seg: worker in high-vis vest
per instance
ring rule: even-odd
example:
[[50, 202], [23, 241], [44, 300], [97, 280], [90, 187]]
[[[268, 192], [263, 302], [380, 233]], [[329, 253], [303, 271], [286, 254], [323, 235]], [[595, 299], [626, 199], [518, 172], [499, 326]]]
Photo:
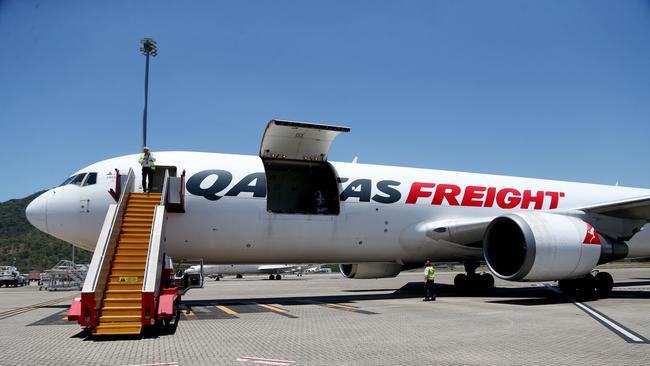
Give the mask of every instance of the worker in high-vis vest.
[[430, 260], [427, 260], [425, 264], [424, 278], [425, 286], [425, 297], [422, 301], [435, 301], [436, 297], [433, 288], [435, 276], [435, 270]]
[[140, 154], [139, 162], [142, 167], [142, 187], [144, 192], [151, 192], [152, 186], [153, 175], [155, 170], [155, 158], [148, 147], [143, 147], [143, 153]]

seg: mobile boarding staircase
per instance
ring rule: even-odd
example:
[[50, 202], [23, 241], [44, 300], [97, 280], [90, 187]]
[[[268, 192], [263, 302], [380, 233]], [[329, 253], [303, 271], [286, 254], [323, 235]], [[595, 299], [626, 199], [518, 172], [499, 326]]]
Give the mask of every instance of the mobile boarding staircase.
[[159, 324], [168, 325], [175, 316], [184, 289], [177, 287], [170, 258], [165, 255], [165, 227], [169, 212], [184, 212], [184, 174], [180, 177], [172, 177], [166, 172], [161, 193], [150, 193], [134, 192], [135, 178], [133, 170], [129, 170], [128, 176], [121, 175], [116, 171], [116, 189], [110, 193], [117, 199], [117, 204], [110, 204], [87, 274], [80, 297], [75, 298], [68, 312], [68, 320], [77, 321], [84, 327], [91, 328], [93, 335], [140, 335], [144, 326]]

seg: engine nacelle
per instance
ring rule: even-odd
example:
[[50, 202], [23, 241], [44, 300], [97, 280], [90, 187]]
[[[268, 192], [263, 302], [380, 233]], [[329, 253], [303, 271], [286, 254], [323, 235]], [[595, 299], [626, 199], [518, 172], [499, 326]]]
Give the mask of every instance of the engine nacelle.
[[598, 264], [626, 257], [628, 247], [623, 243], [615, 243], [598, 234], [592, 226], [578, 218], [549, 213], [520, 212], [522, 213], [511, 213], [498, 217], [491, 222], [486, 231], [483, 242], [484, 257], [491, 271], [501, 279], [513, 281], [538, 281], [567, 279], [580, 277], [592, 271]]
[[402, 271], [402, 265], [391, 262], [372, 262], [370, 263], [346, 264], [339, 264], [339, 268], [342, 275], [347, 278], [363, 279], [395, 277]]

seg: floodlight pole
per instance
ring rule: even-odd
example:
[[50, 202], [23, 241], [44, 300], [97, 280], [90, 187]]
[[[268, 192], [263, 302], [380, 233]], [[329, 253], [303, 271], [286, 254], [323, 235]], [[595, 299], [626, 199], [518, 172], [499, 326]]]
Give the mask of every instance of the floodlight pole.
[[147, 133], [147, 116], [148, 94], [149, 65], [150, 56], [157, 56], [157, 48], [156, 43], [153, 39], [149, 38], [143, 38], [141, 41], [142, 47], [139, 49], [146, 58], [145, 76], [144, 97], [143, 124], [143, 142], [142, 147], [148, 146], [146, 141]]
[[147, 136], [147, 115], [148, 93], [148, 86], [149, 64], [149, 59], [150, 57], [148, 52], [146, 55], [145, 84], [145, 94], [144, 99], [143, 122], [143, 147], [148, 145], [147, 144], [146, 138]]

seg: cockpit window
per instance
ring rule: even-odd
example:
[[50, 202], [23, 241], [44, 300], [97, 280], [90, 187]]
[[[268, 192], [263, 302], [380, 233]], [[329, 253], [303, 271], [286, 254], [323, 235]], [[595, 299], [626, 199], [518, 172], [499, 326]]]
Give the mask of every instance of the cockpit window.
[[86, 173], [82, 173], [75, 176], [74, 177], [69, 183], [70, 184], [81, 185], [85, 177]]
[[75, 174], [74, 176], [72, 176], [63, 181], [59, 186], [64, 186], [70, 183], [76, 176]]
[[83, 182], [83, 186], [87, 186], [91, 185], [96, 184], [97, 180], [97, 173], [93, 172], [92, 173], [88, 173], [88, 175], [84, 183]]

